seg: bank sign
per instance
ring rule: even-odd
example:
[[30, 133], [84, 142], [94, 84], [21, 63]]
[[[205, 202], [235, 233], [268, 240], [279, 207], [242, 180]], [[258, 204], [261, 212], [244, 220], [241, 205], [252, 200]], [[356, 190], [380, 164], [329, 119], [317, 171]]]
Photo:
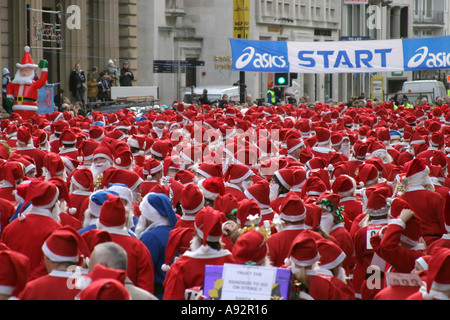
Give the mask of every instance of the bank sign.
[[259, 72], [322, 73], [363, 73], [396, 72], [450, 68], [450, 37], [397, 40], [374, 40], [327, 42], [288, 42], [254, 41], [231, 39], [233, 62], [233, 70], [238, 71]]

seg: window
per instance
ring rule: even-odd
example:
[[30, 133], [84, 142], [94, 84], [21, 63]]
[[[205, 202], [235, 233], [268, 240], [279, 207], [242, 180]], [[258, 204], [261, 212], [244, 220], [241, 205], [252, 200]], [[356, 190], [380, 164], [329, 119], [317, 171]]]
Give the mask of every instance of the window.
[[332, 35], [332, 30], [330, 29], [314, 29], [314, 35], [317, 36], [326, 36], [331, 37]]

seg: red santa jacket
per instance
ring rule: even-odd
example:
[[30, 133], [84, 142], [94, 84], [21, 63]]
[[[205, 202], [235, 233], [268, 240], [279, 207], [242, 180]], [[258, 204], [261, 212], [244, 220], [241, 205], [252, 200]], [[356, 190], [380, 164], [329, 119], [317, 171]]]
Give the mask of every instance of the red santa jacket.
[[204, 247], [201, 247], [194, 251], [188, 251], [169, 267], [171, 268], [167, 272], [164, 284], [165, 291], [163, 298], [165, 300], [185, 300], [185, 291], [187, 289], [203, 285], [204, 281], [205, 265], [222, 265], [226, 263], [234, 263], [231, 252], [227, 250], [215, 250], [209, 247], [208, 246], [206, 251]]
[[43, 260], [42, 245], [49, 235], [56, 229], [60, 228], [62, 225], [51, 217], [31, 213], [27, 213], [25, 220], [16, 219], [9, 224], [2, 233], [1, 241], [11, 249], [19, 252], [27, 256], [30, 260], [30, 268], [31, 272], [29, 280], [35, 279], [35, 275], [33, 271], [39, 269], [37, 268]]
[[14, 101], [14, 106], [31, 106], [37, 107], [38, 94], [38, 90], [46, 84], [48, 76], [48, 69], [42, 69], [41, 76], [38, 81], [32, 81], [32, 84], [27, 85], [23, 85], [12, 83], [11, 81], [7, 87], [7, 97], [12, 97], [16, 98], [15, 103]]
[[152, 293], [154, 292], [154, 269], [151, 255], [147, 247], [141, 241], [126, 233], [127, 232], [122, 233], [114, 231], [109, 228], [105, 228], [111, 235], [112, 241], [122, 246], [127, 253], [128, 259], [128, 263], [127, 272], [128, 276], [133, 283], [140, 288]]
[[273, 266], [277, 267], [281, 267], [284, 263], [289, 254], [289, 250], [292, 242], [300, 232], [306, 232], [310, 233], [311, 237], [316, 240], [323, 238], [320, 234], [314, 231], [308, 230], [305, 225], [301, 224], [302, 225], [291, 225], [287, 227], [283, 230], [274, 234], [269, 238], [267, 240], [267, 244], [269, 248], [269, 254], [268, 254]]
[[355, 220], [356, 217], [362, 213], [363, 208], [361, 202], [356, 200], [356, 197], [344, 197], [346, 198], [342, 198], [339, 204], [339, 206], [344, 206], [344, 211], [347, 215], [348, 219], [351, 221]]
[[415, 250], [406, 248], [400, 245], [400, 239], [405, 227], [403, 221], [396, 219], [391, 220], [381, 241], [380, 246], [380, 253], [385, 260], [393, 267], [393, 272], [410, 273], [414, 268], [416, 259], [417, 259], [425, 254], [425, 250], [417, 249]]
[[420, 220], [421, 224], [422, 235], [428, 246], [434, 241], [440, 238], [446, 232], [445, 228], [444, 215], [445, 200], [442, 196], [435, 192], [429, 191], [422, 187], [414, 187], [400, 196], [404, 200], [409, 204], [414, 212], [416, 217]]
[[[68, 284], [74, 276], [74, 273], [65, 271], [54, 270], [49, 274], [29, 282], [19, 296], [19, 300], [33, 300], [37, 301], [41, 300], [52, 301], [73, 301], [80, 291], [81, 290], [73, 286], [68, 286]], [[72, 282], [74, 285], [74, 280]]]

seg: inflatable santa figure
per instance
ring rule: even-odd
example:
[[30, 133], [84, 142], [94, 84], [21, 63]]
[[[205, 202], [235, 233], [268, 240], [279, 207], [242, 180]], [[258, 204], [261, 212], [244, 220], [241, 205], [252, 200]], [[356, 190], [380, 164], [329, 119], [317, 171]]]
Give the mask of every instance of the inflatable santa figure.
[[[48, 61], [44, 60], [41, 60], [39, 66], [34, 64], [30, 52], [30, 47], [26, 46], [25, 49], [25, 53], [21, 63], [17, 63], [18, 70], [13, 81], [11, 81], [7, 87], [7, 104], [26, 121], [33, 117], [38, 110], [37, 104], [38, 96], [38, 90], [46, 84], [48, 76]], [[36, 69], [41, 68], [41, 77], [35, 82]]]

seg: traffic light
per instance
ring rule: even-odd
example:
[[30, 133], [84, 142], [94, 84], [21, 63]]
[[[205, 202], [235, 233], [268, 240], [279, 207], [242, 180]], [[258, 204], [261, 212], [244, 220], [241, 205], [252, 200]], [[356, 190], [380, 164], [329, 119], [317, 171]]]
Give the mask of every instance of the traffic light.
[[289, 87], [290, 85], [290, 74], [288, 73], [275, 73], [274, 76], [274, 86], [277, 87]]

